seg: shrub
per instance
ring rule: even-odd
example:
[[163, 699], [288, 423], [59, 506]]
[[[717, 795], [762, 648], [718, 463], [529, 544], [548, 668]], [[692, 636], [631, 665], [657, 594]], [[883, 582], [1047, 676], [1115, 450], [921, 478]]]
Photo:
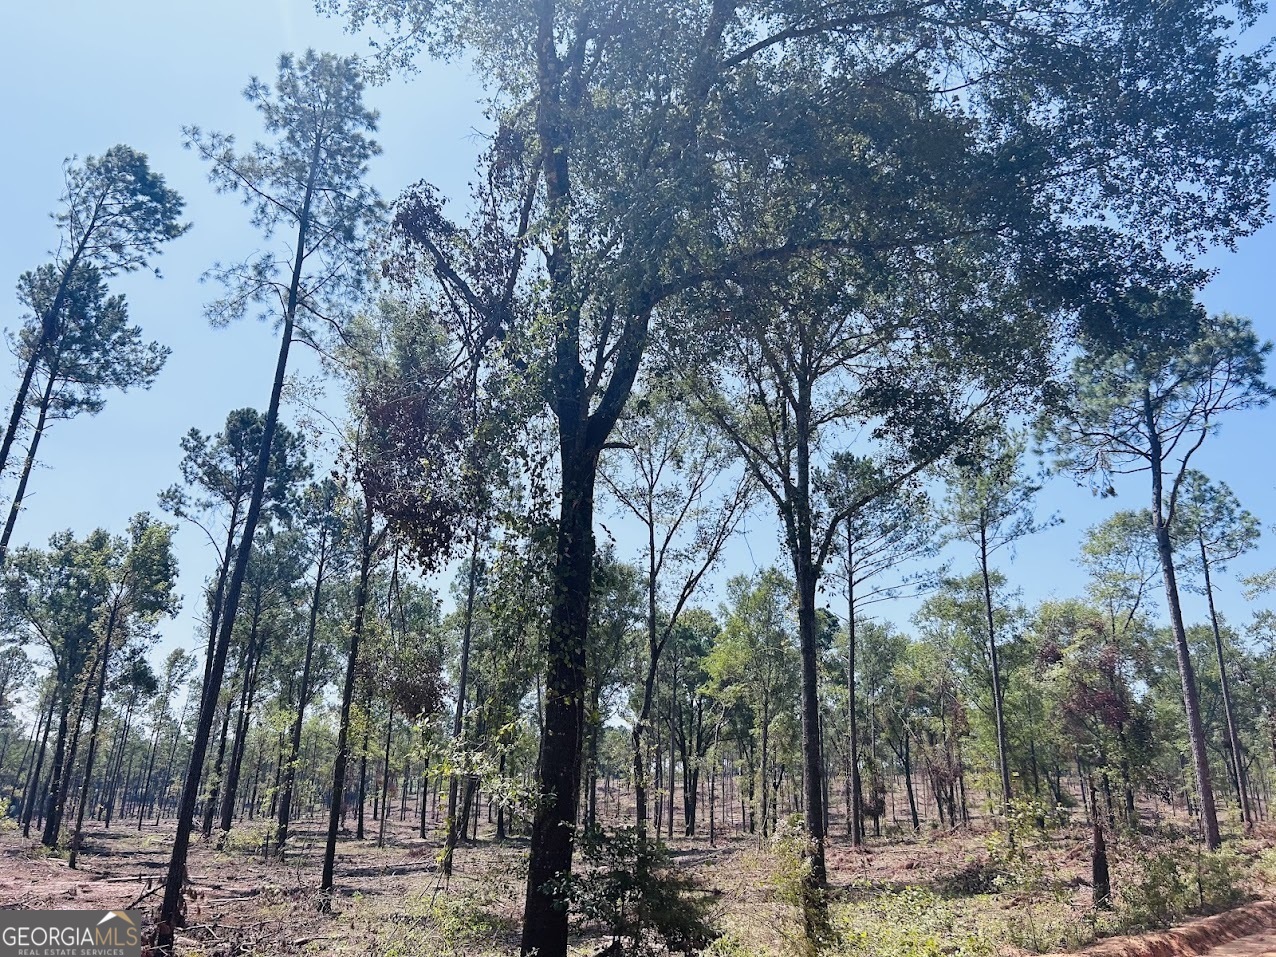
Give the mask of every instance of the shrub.
[[1169, 926], [1190, 915], [1215, 912], [1237, 905], [1245, 899], [1242, 884], [1244, 865], [1237, 852], [1227, 847], [1210, 853], [1196, 845], [1176, 843], [1155, 852], [1138, 857], [1133, 875], [1128, 876], [1123, 886], [1117, 888], [1122, 921], [1131, 929], [1151, 929]]
[[856, 957], [993, 957], [997, 952], [996, 942], [978, 926], [964, 922], [953, 902], [922, 888], [908, 887], [901, 890], [884, 892], [866, 901], [835, 911], [834, 925], [842, 942], [842, 953]]
[[516, 931], [516, 925], [491, 911], [493, 901], [476, 893], [436, 892], [408, 897], [401, 912], [376, 917], [377, 932], [369, 938], [366, 954], [370, 957], [474, 957], [479, 954], [495, 954], [508, 952], [508, 937]]
[[241, 824], [225, 832], [221, 832], [218, 841], [218, 848], [228, 853], [259, 854], [268, 847], [274, 836], [274, 823], [269, 821], [249, 825]]
[[578, 920], [602, 926], [611, 936], [617, 952], [629, 955], [645, 955], [669, 952], [690, 954], [702, 951], [719, 935], [710, 918], [708, 898], [692, 876], [672, 868], [667, 851], [658, 843], [640, 844], [635, 828], [623, 828], [609, 834], [597, 829], [584, 832], [578, 844], [585, 867], [555, 889], [565, 896]]

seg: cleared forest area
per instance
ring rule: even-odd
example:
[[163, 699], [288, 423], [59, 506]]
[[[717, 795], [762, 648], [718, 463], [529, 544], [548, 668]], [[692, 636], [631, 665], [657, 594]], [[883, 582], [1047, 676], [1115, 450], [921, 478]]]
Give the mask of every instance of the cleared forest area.
[[[320, 34], [360, 53], [300, 48], [244, 71], [240, 111], [213, 109], [203, 82], [235, 50], [188, 47], [201, 113], [168, 132], [181, 158], [121, 143], [63, 160], [43, 233], [23, 222], [4, 241], [23, 249], [10, 342], [13, 400], [0, 442], [0, 906], [102, 908], [153, 957], [311, 953], [384, 955], [932, 957], [1064, 952], [1265, 900], [1276, 885], [1276, 571], [1269, 547], [1272, 315], [1229, 311], [1223, 253], [1271, 243], [1276, 175], [1276, 45], [1262, 4], [1221, 0], [316, 0], [277, 0], [287, 39]], [[435, 142], [417, 110], [426, 95], [472, 111], [462, 159]], [[166, 57], [198, 31], [157, 18], [164, 42], [128, 32], [121, 46]], [[158, 267], [191, 250], [199, 261], [160, 309]], [[226, 355], [176, 320], [202, 313]], [[153, 113], [118, 95], [119, 129]], [[89, 420], [128, 403], [127, 423]]]

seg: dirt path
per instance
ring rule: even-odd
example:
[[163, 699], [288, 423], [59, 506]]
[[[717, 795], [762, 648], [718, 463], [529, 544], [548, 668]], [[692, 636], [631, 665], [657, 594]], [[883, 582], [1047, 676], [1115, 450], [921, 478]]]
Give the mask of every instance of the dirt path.
[[1276, 928], [1257, 934], [1238, 939], [1208, 951], [1207, 957], [1276, 957]]

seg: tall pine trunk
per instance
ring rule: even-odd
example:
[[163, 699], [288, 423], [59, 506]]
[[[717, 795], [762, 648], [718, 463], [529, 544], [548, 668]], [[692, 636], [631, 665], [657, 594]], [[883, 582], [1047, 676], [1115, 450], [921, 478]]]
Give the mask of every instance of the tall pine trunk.
[[297, 310], [311, 218], [311, 207], [319, 165], [321, 141], [315, 140], [304, 197], [298, 220], [298, 232], [292, 272], [285, 304], [280, 346], [268, 409], [263, 427], [250, 500], [218, 624], [218, 636], [206, 670], [206, 679], [190, 758], [178, 808], [178, 819], [155, 936], [156, 946], [171, 952], [174, 931], [184, 920], [183, 893], [186, 880], [186, 864], [202, 770], [215, 719], [229, 645], [254, 539], [264, 500], [272, 447], [278, 419]]
[[48, 371], [47, 381], [40, 398], [37, 418], [5, 526], [0, 536], [0, 567], [5, 563], [9, 544], [24, 499], [28, 481], [36, 459], [38, 448], [46, 427], [48, 410], [50, 406], [57, 373], [57, 364], [55, 360]]
[[[452, 728], [453, 741], [458, 744], [463, 741], [464, 721], [474, 609], [476, 600], [479, 544], [478, 528], [475, 527], [467, 579], [466, 603], [460, 652], [457, 699]], [[441, 864], [442, 873], [447, 876], [452, 875], [454, 854], [462, 824], [458, 819], [458, 796], [460, 777], [455, 771], [450, 778], [447, 811], [447, 834]]]
[[318, 904], [321, 911], [330, 911], [334, 876], [337, 836], [344, 803], [345, 782], [349, 753], [350, 719], [356, 681], [359, 648], [363, 630], [369, 590], [369, 579], [373, 553], [378, 544], [372, 533], [373, 512], [370, 501], [365, 498], [360, 553], [360, 570], [355, 599], [355, 606], [346, 673], [344, 682], [330, 800], [329, 817]]
[[980, 566], [984, 600], [985, 620], [990, 660], [1001, 794], [1003, 814], [1009, 817], [1012, 798], [1012, 790], [1004, 710], [1004, 699], [998, 646], [997, 642], [988, 553], [987, 525], [981, 520], [980, 529]]
[[[16, 437], [21, 427], [21, 423], [32, 381], [40, 359], [59, 333], [59, 321], [66, 298], [70, 280], [84, 253], [85, 245], [92, 234], [94, 224], [90, 223], [80, 243], [72, 253], [62, 273], [53, 301], [48, 310], [41, 318], [40, 337], [33, 345], [25, 366], [4, 436], [0, 443], [0, 474], [4, 473]], [[0, 554], [0, 565], [4, 555]]]
[[68, 866], [74, 870], [77, 863], [85, 811], [88, 799], [97, 744], [100, 715], [105, 695], [107, 668], [114, 628], [118, 611], [118, 606], [112, 610], [103, 642], [97, 689], [97, 701], [94, 709], [82, 785], [74, 830], [72, 838]]
[[853, 537], [848, 521], [847, 538], [847, 593], [848, 613], [847, 686], [848, 695], [847, 714], [849, 762], [848, 776], [849, 804], [848, 827], [854, 847], [862, 846], [864, 832], [862, 813], [862, 786], [859, 768], [859, 755], [856, 690], [856, 622], [854, 588]]
[[1209, 610], [1217, 662], [1219, 670], [1222, 698], [1227, 728], [1228, 744], [1235, 773], [1235, 782], [1244, 825], [1253, 826], [1254, 820], [1250, 805], [1243, 751], [1234, 714], [1228, 670], [1224, 652], [1220, 626], [1215, 606], [1210, 567], [1203, 534], [1198, 534], [1205, 588]]
[[1170, 529], [1167, 523], [1167, 506], [1163, 485], [1163, 453], [1150, 399], [1145, 391], [1144, 400], [1144, 419], [1148, 430], [1152, 484], [1152, 520], [1174, 641], [1196, 783], [1196, 788], [1206, 845], [1211, 850], [1218, 849], [1221, 841], [1205, 737], [1200, 711], [1197, 683], [1183, 620], [1176, 575]]
[[275, 837], [275, 852], [280, 858], [284, 857], [288, 834], [305, 711], [309, 698], [313, 656], [327, 554], [327, 525], [321, 526], [316, 568], [315, 585], [312, 596], [296, 715], [290, 729], [287, 761], [284, 765], [282, 789], [279, 793], [278, 820]]

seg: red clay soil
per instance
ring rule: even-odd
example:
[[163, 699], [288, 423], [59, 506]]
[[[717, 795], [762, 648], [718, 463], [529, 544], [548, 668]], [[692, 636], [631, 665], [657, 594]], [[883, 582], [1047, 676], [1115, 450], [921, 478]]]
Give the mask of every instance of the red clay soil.
[[1276, 957], [1276, 901], [1260, 901], [1159, 933], [1111, 938], [1078, 953], [1087, 957], [1196, 957], [1207, 954], [1211, 957]]

